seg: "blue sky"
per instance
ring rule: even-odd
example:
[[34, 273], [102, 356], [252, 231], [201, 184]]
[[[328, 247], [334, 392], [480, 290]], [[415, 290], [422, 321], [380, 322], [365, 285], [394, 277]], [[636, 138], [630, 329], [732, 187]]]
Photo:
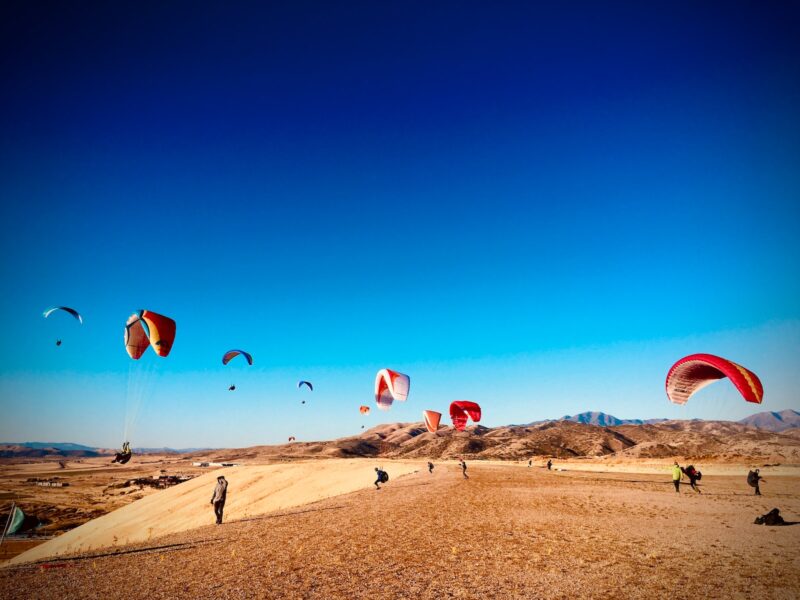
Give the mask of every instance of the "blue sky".
[[[383, 366], [412, 375], [410, 401], [364, 421], [416, 420], [424, 407], [444, 410], [453, 398], [482, 402], [487, 425], [529, 421], [592, 409], [627, 417], [687, 416], [740, 418], [758, 409], [800, 408], [795, 374], [800, 366], [800, 76], [799, 9], [738, 2], [717, 6], [484, 5], [460, 2], [418, 6], [384, 3], [234, 7], [28, 4], [3, 5], [0, 173], [4, 334], [0, 347], [0, 440], [40, 440], [119, 445], [130, 380], [155, 369], [133, 437], [134, 445], [240, 445], [332, 437], [360, 431], [359, 403], [371, 403], [374, 372]], [[685, 410], [668, 405], [662, 381], [673, 360], [700, 351], [722, 354], [758, 372], [767, 390], [762, 408], [745, 404], [725, 382], [702, 391]], [[139, 307], [170, 315], [179, 323], [176, 344], [168, 359], [132, 364], [121, 343], [124, 320]], [[78, 307], [87, 320], [82, 328], [67, 318], [42, 319], [41, 310], [56, 303]], [[222, 366], [219, 357], [231, 346], [250, 350], [254, 367]], [[315, 381], [313, 399], [301, 406], [296, 380]]]

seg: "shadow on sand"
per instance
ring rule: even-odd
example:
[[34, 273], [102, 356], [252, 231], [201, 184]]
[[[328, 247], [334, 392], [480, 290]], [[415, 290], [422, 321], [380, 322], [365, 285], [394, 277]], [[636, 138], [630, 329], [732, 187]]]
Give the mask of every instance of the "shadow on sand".
[[325, 507], [309, 509], [305, 510], [273, 514], [261, 515], [263, 516], [250, 517], [233, 521], [228, 521], [229, 524], [254, 521], [275, 519], [297, 515], [317, 512], [344, 509], [346, 506], [334, 506], [332, 507]]

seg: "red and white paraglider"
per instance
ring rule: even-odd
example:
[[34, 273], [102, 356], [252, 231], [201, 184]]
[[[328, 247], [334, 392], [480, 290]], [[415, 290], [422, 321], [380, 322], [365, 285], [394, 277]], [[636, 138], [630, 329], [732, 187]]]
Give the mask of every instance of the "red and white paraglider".
[[685, 357], [676, 362], [670, 369], [667, 375], [665, 385], [668, 398], [671, 402], [678, 404], [685, 404], [692, 395], [709, 384], [726, 377], [731, 381], [746, 401], [760, 404], [763, 399], [763, 387], [759, 378], [751, 371], [727, 359], [709, 354], [694, 354]]
[[395, 400], [403, 402], [406, 401], [410, 387], [410, 377], [406, 375], [387, 369], [381, 369], [377, 374], [375, 382], [375, 398], [378, 408], [387, 412]]
[[477, 403], [470, 401], [453, 401], [450, 406], [450, 415], [455, 429], [459, 431], [465, 431], [467, 421], [470, 417], [475, 424], [481, 420], [481, 408]]

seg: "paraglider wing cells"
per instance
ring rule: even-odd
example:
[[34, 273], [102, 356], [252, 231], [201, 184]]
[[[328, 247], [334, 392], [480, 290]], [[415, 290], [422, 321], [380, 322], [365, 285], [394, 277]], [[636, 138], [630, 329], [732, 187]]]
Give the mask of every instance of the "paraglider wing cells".
[[692, 395], [701, 389], [722, 378], [729, 378], [746, 401], [756, 403], [761, 403], [763, 398], [763, 387], [759, 378], [751, 371], [727, 359], [709, 354], [694, 354], [681, 359], [672, 366], [667, 375], [665, 386], [668, 399], [672, 402], [678, 404], [685, 404]]

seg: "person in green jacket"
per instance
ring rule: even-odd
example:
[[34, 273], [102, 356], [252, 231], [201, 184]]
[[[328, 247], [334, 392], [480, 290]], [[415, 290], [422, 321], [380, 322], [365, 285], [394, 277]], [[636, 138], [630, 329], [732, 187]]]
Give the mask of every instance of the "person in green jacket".
[[682, 473], [681, 469], [679, 465], [676, 460], [672, 469], [673, 483], [675, 487], [676, 492], [679, 493], [680, 491], [680, 482], [682, 477]]

